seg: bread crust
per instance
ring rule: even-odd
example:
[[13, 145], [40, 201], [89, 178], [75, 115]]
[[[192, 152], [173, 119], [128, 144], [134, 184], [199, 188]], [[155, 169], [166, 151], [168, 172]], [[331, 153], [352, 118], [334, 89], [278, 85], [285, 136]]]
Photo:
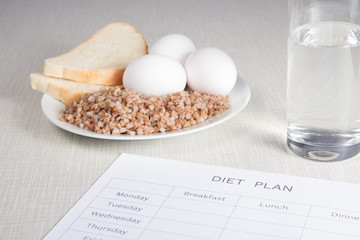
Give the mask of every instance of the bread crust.
[[[81, 90], [80, 85], [82, 83], [76, 83], [79, 84], [79, 88], [74, 89], [70, 89], [65, 87], [60, 87], [53, 81], [52, 81], [51, 77], [46, 81], [45, 82], [42, 78], [42, 73], [34, 73], [30, 74], [30, 82], [33, 89], [41, 91], [62, 102], [65, 104], [69, 104], [83, 95], [87, 93], [89, 93], [101, 90], [103, 88], [108, 88], [113, 86], [98, 86], [95, 88], [89, 91], [85, 91]], [[67, 80], [59, 79], [63, 81], [69, 81]]]
[[83, 70], [79, 69], [73, 69], [51, 63], [50, 63], [45, 60], [44, 65], [44, 75], [49, 77], [53, 77], [65, 79], [81, 83], [85, 83], [110, 86], [117, 85], [122, 85], [122, 79], [125, 69], [126, 68], [116, 69], [87, 69]]
[[46, 59], [44, 62], [43, 72], [45, 76], [61, 78], [78, 82], [102, 85], [118, 85], [122, 84], [122, 79], [125, 68], [115, 69], [108, 68], [98, 69], [76, 69], [53, 63], [54, 62], [48, 61], [51, 59], [55, 59], [70, 53], [75, 50], [80, 46], [86, 43], [92, 39], [96, 35], [111, 25], [117, 24], [125, 26], [130, 27], [142, 38], [144, 45], [144, 51], [139, 55], [146, 55], [148, 52], [148, 47], [145, 40], [144, 36], [132, 25], [127, 23], [122, 22], [112, 23], [106, 25], [97, 31], [93, 34], [86, 40], [78, 45], [67, 52], [58, 56]]
[[69, 90], [70, 89], [60, 88], [50, 82], [45, 83], [41, 81], [35, 76], [31, 73], [30, 78], [31, 85], [33, 89], [41, 91], [62, 102], [65, 104], [69, 104], [86, 93], [85, 92]]

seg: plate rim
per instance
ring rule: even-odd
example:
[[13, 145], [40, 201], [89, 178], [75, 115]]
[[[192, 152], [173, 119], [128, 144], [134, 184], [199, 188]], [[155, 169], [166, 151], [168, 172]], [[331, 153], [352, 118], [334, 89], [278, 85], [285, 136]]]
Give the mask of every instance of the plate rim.
[[[232, 98], [231, 96], [234, 90], [239, 90], [242, 94], [243, 102], [241, 106], [238, 106], [237, 110], [228, 114], [228, 115], [222, 117], [220, 116], [226, 112], [224, 112], [218, 116], [215, 116], [207, 120], [203, 123], [194, 126], [173, 131], [169, 132], [159, 133], [144, 135], [127, 135], [123, 134], [119, 135], [103, 134], [96, 133], [92, 131], [82, 129], [66, 122], [63, 122], [58, 119], [60, 112], [60, 103], [63, 109], [66, 105], [45, 93], [41, 99], [41, 107], [42, 111], [45, 116], [51, 123], [60, 128], [68, 132], [79, 135], [87, 137], [99, 139], [116, 140], [144, 140], [166, 138], [178, 136], [197, 132], [216, 126], [230, 119], [236, 115], [244, 109], [247, 105], [250, 100], [251, 96], [251, 91], [249, 86], [244, 79], [238, 76], [237, 81], [233, 89], [230, 93], [230, 103]], [[46, 109], [47, 104], [56, 104], [59, 109], [57, 116], [53, 113], [54, 111]], [[233, 105], [230, 104], [230, 109]]]

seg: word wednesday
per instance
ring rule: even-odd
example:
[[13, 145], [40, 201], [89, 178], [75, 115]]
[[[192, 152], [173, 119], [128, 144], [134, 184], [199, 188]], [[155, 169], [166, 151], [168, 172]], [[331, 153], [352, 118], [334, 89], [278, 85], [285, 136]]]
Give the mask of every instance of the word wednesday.
[[[269, 190], [285, 191], [290, 192], [293, 190], [293, 186], [284, 185], [276, 184], [271, 184], [264, 182], [257, 181], [254, 185], [255, 188], [261, 188]], [[213, 182], [225, 183], [226, 184], [239, 185], [243, 184], [245, 181], [244, 179], [228, 177], [214, 176], [213, 176], [211, 180]]]
[[117, 220], [123, 222], [127, 222], [135, 224], [138, 224], [142, 222], [142, 220], [132, 217], [126, 217], [117, 215], [110, 213], [103, 213], [99, 211], [92, 211], [91, 215], [99, 218], [112, 219]]

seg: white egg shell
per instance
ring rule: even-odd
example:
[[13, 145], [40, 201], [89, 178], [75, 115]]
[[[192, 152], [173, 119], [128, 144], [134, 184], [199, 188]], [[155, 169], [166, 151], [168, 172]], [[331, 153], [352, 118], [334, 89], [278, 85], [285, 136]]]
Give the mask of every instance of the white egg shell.
[[207, 93], [217, 95], [226, 95], [230, 93], [234, 86], [236, 82], [237, 76], [237, 72], [235, 64], [231, 57], [223, 51], [216, 48], [209, 47], [205, 48], [202, 48], [195, 51], [190, 54], [185, 63], [185, 68], [187, 75], [187, 83], [190, 89], [203, 93]]
[[182, 64], [184, 64], [186, 59], [190, 53], [194, 51], [196, 49], [194, 44], [191, 39], [190, 40], [187, 36], [180, 34], [170, 34], [164, 36], [155, 42], [150, 49], [149, 52], [151, 54], [153, 53], [166, 55], [175, 59], [181, 63]]
[[186, 85], [186, 74], [182, 65], [177, 61], [167, 56], [158, 54], [150, 54], [138, 58], [131, 62], [126, 69], [123, 76], [123, 83], [124, 87], [139, 93], [144, 93], [159, 96], [167, 95], [176, 92], [183, 91]]

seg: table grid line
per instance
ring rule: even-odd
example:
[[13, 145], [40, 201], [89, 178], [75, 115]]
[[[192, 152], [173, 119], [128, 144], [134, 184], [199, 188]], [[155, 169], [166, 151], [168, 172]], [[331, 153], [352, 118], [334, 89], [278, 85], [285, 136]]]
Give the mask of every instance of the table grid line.
[[338, 208], [324, 207], [325, 206], [311, 205], [318, 208], [330, 209], [328, 208], [330, 208], [334, 210], [346, 211], [350, 211], [355, 213], [360, 214], [360, 211], [353, 210], [349, 210]]
[[85, 231], [83, 231], [76, 229], [69, 228], [68, 230], [74, 231], [78, 232], [91, 234], [96, 235], [101, 237], [105, 237], [103, 236], [115, 239], [120, 239], [127, 240], [129, 239], [119, 237], [115, 237], [104, 234], [98, 234]]
[[225, 229], [227, 230], [236, 232], [240, 232], [253, 235], [263, 236], [277, 238], [292, 240], [297, 240], [299, 239], [285, 237], [279, 236], [270, 235], [266, 234], [257, 233], [244, 231], [235, 229]]
[[354, 223], [342, 221], [337, 220], [333, 219], [325, 218], [325, 217], [309, 216], [309, 218], [315, 218], [325, 220], [337, 222], [342, 223], [354, 225], [360, 225], [360, 221], [359, 223]]
[[222, 230], [218, 238], [218, 240], [220, 239], [225, 229], [233, 214], [235, 210], [238, 203], [242, 197], [240, 196], [239, 195], [237, 202], [234, 207], [230, 215], [231, 216], [229, 216], [227, 221], [222, 229]]
[[221, 205], [230, 207], [234, 207], [234, 205], [226, 204], [218, 202], [210, 202], [205, 200], [199, 199], [193, 199], [181, 197], [174, 196], [170, 196], [170, 198], [182, 199], [192, 201], [194, 201], [208, 203]]
[[151, 229], [147, 229], [147, 231], [159, 232], [163, 233], [172, 234], [170, 235], [184, 236], [190, 238], [198, 239], [207, 240], [213, 240], [213, 239], [198, 237], [191, 236], [189, 235], [176, 233], [164, 231]]
[[350, 234], [342, 233], [331, 231], [324, 230], [315, 228], [307, 227], [309, 228], [304, 229], [307, 230], [305, 229], [312, 230], [322, 232], [324, 232], [334, 234], [346, 236], [360, 238], [360, 235], [354, 235]]
[[[222, 215], [210, 213], [197, 211], [192, 210], [184, 209], [169, 207], [162, 207], [162, 209], [170, 209], [182, 211], [187, 212], [197, 213], [202, 214], [214, 216], [219, 217], [229, 217], [226, 215]], [[102, 208], [94, 207], [91, 206], [87, 209], [91, 208], [92, 209], [96, 209], [101, 210], [114, 212], [118, 213], [129, 214], [136, 216], [144, 217], [148, 217], [151, 218], [151, 216], [149, 216], [133, 213], [129, 213], [121, 211], [115, 210], [111, 210]]]
[[129, 191], [137, 193], [148, 194], [156, 195], [159, 196], [166, 197], [166, 195], [165, 195], [154, 193], [145, 192], [134, 190], [122, 188], [108, 187], [109, 186], [105, 187], [108, 189], [121, 190], [125, 191]]
[[118, 223], [109, 222], [107, 221], [103, 221], [91, 219], [86, 218], [82, 217], [77, 218], [80, 219], [81, 219], [89, 221], [97, 222], [102, 223], [106, 223], [122, 227], [134, 228], [139, 229], [144, 229], [143, 227], [131, 226], [126, 225]]
[[311, 204], [310, 206], [307, 214], [307, 216], [304, 223], [302, 230], [300, 235], [299, 240], [301, 240], [305, 229], [306, 227], [307, 221], [312, 208]]
[[304, 215], [295, 213], [292, 213], [278, 212], [271, 210], [266, 210], [258, 209], [250, 207], [241, 206], [237, 206], [237, 208], [243, 208], [251, 210], [259, 211], [264, 212], [268, 212], [281, 214], [290, 215], [305, 217], [308, 215]]
[[147, 225], [142, 232], [138, 238], [139, 240], [143, 234], [148, 227], [151, 223], [153, 219], [154, 219], [156, 215], [159, 211], [170, 195], [173, 191], [174, 191], [175, 187], [174, 185], [172, 189], [166, 198], [161, 205], [161, 207], [160, 205], [157, 211], [153, 216]]
[[141, 217], [146, 217], [150, 218], [153, 216], [149, 216], [133, 213], [129, 213], [121, 211], [116, 210], [112, 210], [96, 207], [94, 207], [90, 206], [89, 209], [94, 209], [108, 211], [119, 213], [126, 214], [128, 214]]
[[[219, 229], [223, 229], [223, 227], [212, 226], [210, 225], [202, 224], [194, 223], [183, 221], [170, 219], [155, 217], [155, 219], [157, 219], [170, 222], [175, 222], [188, 224], [200, 226], [205, 227]], [[149, 229], [152, 230], [154, 229]]]
[[96, 197], [99, 198], [109, 200], [119, 201], [127, 203], [131, 203], [144, 205], [156, 207], [159, 207], [159, 205], [156, 205], [147, 203], [133, 202], [126, 200], [119, 199], [106, 197], [98, 196]]
[[263, 221], [256, 220], [244, 218], [236, 217], [232, 216], [231, 218], [240, 220], [244, 220], [252, 222], [263, 223], [273, 225], [282, 226], [295, 228], [299, 228], [299, 229], [303, 228], [302, 226], [298, 226], [283, 224], [271, 222]]
[[145, 181], [137, 180], [130, 179], [118, 177], [112, 177], [110, 181], [109, 180], [109, 184], [113, 179], [117, 179], [131, 181], [135, 182], [144, 183], [152, 185], [158, 185], [170, 187], [174, 187], [171, 185], [166, 184], [162, 183], [154, 183]]

